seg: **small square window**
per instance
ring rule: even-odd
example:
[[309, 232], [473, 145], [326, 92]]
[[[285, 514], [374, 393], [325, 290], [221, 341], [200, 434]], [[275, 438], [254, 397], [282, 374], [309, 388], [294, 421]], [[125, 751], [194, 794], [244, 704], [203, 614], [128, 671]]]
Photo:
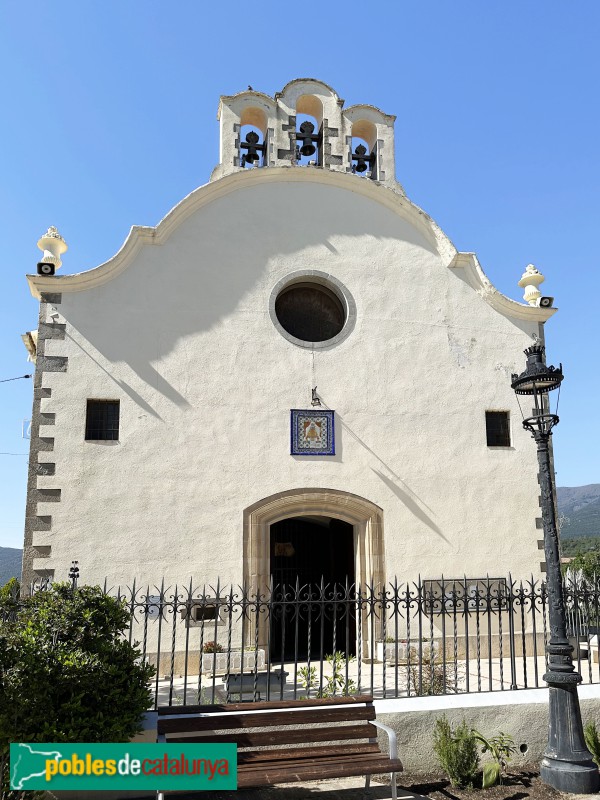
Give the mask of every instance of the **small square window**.
[[204, 597], [190, 600], [185, 604], [185, 607], [180, 609], [181, 618], [186, 620], [186, 627], [195, 627], [202, 626], [206, 624], [211, 628], [223, 626], [225, 623], [223, 617], [226, 610], [221, 601], [215, 598], [208, 598]]
[[511, 447], [510, 437], [509, 412], [501, 411], [486, 411], [486, 423], [487, 447]]
[[87, 407], [85, 440], [118, 440], [119, 434], [119, 420], [120, 400], [87, 400]]

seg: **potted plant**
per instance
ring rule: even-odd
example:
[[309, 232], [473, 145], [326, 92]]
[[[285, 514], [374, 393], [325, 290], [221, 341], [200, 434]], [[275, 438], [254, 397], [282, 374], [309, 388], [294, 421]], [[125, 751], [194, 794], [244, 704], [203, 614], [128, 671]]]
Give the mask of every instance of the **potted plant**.
[[227, 651], [219, 642], [210, 641], [205, 643], [202, 649], [202, 656], [201, 667], [203, 673], [216, 674], [224, 674], [228, 672], [252, 671], [264, 668], [265, 660], [265, 649], [256, 649], [252, 647], [243, 647], [243, 666], [242, 662], [242, 648], [233, 648]]

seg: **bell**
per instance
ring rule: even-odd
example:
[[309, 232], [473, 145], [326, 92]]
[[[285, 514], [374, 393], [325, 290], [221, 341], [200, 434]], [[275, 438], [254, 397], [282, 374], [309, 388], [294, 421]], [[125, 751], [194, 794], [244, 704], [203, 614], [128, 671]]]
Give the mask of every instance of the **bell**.
[[245, 155], [245, 162], [248, 163], [253, 164], [259, 160], [257, 145], [259, 140], [258, 136], [255, 132], [251, 131], [246, 136], [246, 141], [245, 143], [247, 151]]
[[354, 154], [353, 153], [353, 157], [357, 162], [355, 168], [355, 172], [361, 173], [367, 171], [368, 165], [366, 155], [367, 151], [365, 145], [358, 145]]
[[314, 126], [311, 122], [306, 121], [301, 124], [300, 129], [301, 137], [303, 141], [303, 145], [300, 150], [301, 155], [306, 156], [311, 156], [316, 152], [316, 148], [313, 143], [312, 136], [314, 130]]

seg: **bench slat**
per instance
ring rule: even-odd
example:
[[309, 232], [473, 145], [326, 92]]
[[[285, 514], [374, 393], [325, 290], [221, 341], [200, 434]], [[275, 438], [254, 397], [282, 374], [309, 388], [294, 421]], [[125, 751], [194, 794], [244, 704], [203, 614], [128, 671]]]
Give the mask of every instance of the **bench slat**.
[[398, 760], [393, 760], [385, 758], [363, 760], [357, 759], [351, 763], [335, 764], [319, 763], [313, 766], [307, 766], [299, 765], [295, 768], [291, 768], [278, 771], [277, 768], [260, 770], [256, 769], [247, 770], [242, 766], [238, 772], [238, 789], [283, 783], [304, 781], [334, 777], [347, 777], [356, 775], [377, 774], [402, 771], [402, 763]]
[[168, 743], [192, 743], [196, 742], [217, 743], [235, 743], [242, 747], [257, 747], [271, 745], [334, 741], [340, 741], [352, 739], [377, 738], [377, 728], [366, 721], [364, 724], [330, 727], [321, 727], [300, 729], [270, 730], [254, 732], [244, 732], [240, 731], [216, 735], [211, 734], [195, 735], [188, 737], [168, 737]]
[[164, 717], [158, 720], [157, 729], [159, 734], [164, 734], [186, 732], [214, 731], [243, 728], [262, 728], [280, 726], [343, 722], [375, 719], [375, 710], [373, 706], [363, 706], [359, 707], [349, 707], [302, 710], [276, 711], [272, 713], [251, 713], [241, 714], [231, 713], [220, 716], [213, 714], [203, 717], [191, 715], [183, 718], [170, 718]]
[[[244, 768], [238, 769], [238, 790], [241, 789], [272, 785], [278, 783], [289, 783], [333, 777], [348, 777], [358, 775], [363, 776], [369, 774], [384, 774], [392, 772], [403, 772], [403, 766], [400, 760], [394, 760], [385, 757], [370, 761], [360, 762], [356, 761], [351, 764], [334, 764], [329, 769], [323, 764], [308, 768], [300, 767], [294, 771], [283, 770], [280, 774], [276, 769], [250, 770]], [[199, 792], [191, 792], [171, 791], [165, 790], [164, 795], [173, 796], [179, 800], [195, 800], [201, 796]]]
[[329, 698], [315, 698], [304, 700], [294, 700], [282, 701], [278, 700], [254, 702], [206, 705], [162, 706], [158, 708], [158, 716], [177, 715], [199, 713], [203, 714], [248, 711], [250, 705], [253, 710], [269, 710], [286, 709], [333, 705], [353, 705], [373, 702], [373, 695], [355, 695], [353, 696], [340, 696]]
[[271, 762], [267, 762], [248, 764], [238, 764], [238, 770], [248, 773], [255, 771], [259, 773], [269, 771], [289, 771], [293, 772], [298, 769], [311, 768], [316, 768], [321, 765], [332, 766], [358, 763], [367, 765], [372, 762], [380, 762], [382, 758], [386, 758], [385, 755], [380, 753], [374, 753], [332, 756], [328, 757], [305, 759], [300, 760], [291, 758], [286, 761], [278, 760]]
[[304, 747], [247, 751], [238, 751], [238, 762], [249, 765], [263, 761], [286, 760], [290, 758], [296, 758], [300, 760], [330, 755], [334, 756], [347, 754], [380, 753], [380, 749], [377, 743], [354, 743], [343, 745], [323, 745], [316, 747]]

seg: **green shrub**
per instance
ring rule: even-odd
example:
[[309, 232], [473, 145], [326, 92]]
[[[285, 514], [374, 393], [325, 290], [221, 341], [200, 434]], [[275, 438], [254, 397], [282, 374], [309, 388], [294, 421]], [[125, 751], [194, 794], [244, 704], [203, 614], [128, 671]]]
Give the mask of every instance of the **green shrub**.
[[419, 663], [418, 658], [418, 652], [411, 647], [411, 662], [409, 676], [411, 694], [419, 696], [450, 694], [457, 692], [459, 683], [464, 676], [464, 667], [446, 663], [445, 665], [440, 655], [436, 653], [433, 659], [428, 658]]
[[[307, 690], [309, 697], [312, 690], [316, 697], [348, 696], [356, 693], [357, 689], [355, 682], [351, 678], [346, 679], [346, 654], [339, 651], [325, 657], [325, 661], [330, 665], [332, 671], [331, 675], [324, 676], [324, 683], [320, 682], [317, 676], [317, 671], [315, 666], [299, 668], [298, 673], [299, 680]], [[349, 657], [348, 662], [354, 661], [354, 657]]]
[[512, 737], [502, 732], [495, 736], [488, 739], [476, 730], [472, 728], [472, 733], [475, 737], [482, 745], [482, 753], [489, 752], [494, 760], [483, 765], [482, 788], [488, 788], [498, 783], [502, 785], [502, 775], [509, 761], [511, 756], [516, 750]]
[[595, 722], [591, 721], [586, 724], [584, 728], [584, 736], [587, 747], [591, 754], [595, 763], [600, 766], [600, 737]]
[[436, 721], [434, 732], [434, 751], [442, 768], [447, 775], [453, 787], [471, 787], [479, 771], [479, 756], [476, 738], [463, 719], [462, 723], [454, 730], [444, 715]]
[[[141, 720], [152, 699], [149, 683], [155, 668], [142, 661], [138, 648], [121, 637], [130, 619], [129, 611], [121, 602], [104, 594], [99, 587], [73, 588], [67, 583], [59, 584], [16, 602], [0, 594], [0, 755], [8, 753], [9, 742], [126, 742], [141, 730]], [[9, 788], [4, 784], [5, 797]]]

